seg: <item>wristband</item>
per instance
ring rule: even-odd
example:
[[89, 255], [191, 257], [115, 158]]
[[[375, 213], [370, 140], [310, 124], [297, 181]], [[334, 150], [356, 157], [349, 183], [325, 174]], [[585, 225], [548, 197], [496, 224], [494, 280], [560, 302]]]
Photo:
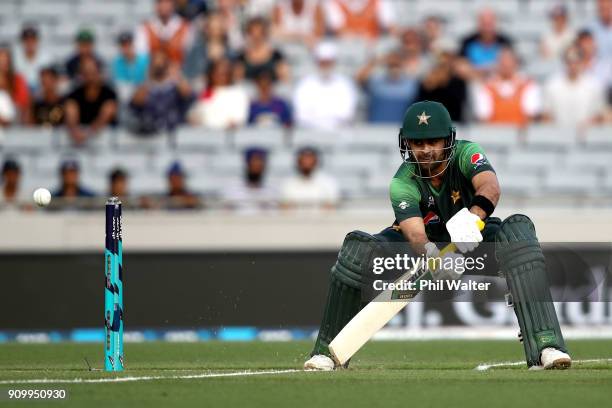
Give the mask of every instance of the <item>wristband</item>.
[[481, 195], [476, 195], [473, 199], [470, 205], [470, 207], [475, 206], [477, 206], [483, 210], [486, 214], [487, 219], [494, 211], [495, 207], [495, 206], [489, 199]]

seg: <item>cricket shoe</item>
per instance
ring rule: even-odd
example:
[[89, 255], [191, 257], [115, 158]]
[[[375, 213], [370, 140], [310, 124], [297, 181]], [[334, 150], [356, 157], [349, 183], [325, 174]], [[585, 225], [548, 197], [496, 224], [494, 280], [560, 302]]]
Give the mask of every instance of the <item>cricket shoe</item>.
[[304, 366], [304, 370], [311, 371], [330, 371], [334, 370], [335, 366], [334, 361], [329, 357], [325, 355], [315, 355], [305, 362]]
[[541, 364], [542, 369], [568, 369], [571, 365], [571, 357], [566, 353], [551, 347], [549, 347], [542, 350], [540, 358]]

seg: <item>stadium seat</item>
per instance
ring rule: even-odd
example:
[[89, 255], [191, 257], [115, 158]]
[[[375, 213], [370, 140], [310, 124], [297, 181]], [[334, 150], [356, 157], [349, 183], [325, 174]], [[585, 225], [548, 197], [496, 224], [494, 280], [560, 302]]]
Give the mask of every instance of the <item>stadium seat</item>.
[[62, 128], [53, 133], [53, 147], [60, 150], [73, 149], [77, 149], [101, 151], [107, 150], [114, 146], [117, 140], [118, 134], [122, 131], [110, 128], [104, 129], [88, 139], [83, 143], [79, 145], [76, 145], [69, 135], [66, 129]]
[[611, 163], [611, 156], [610, 152], [603, 152], [579, 150], [572, 150], [565, 155], [563, 162], [565, 168], [577, 172], [602, 173], [607, 169], [612, 168]]
[[21, 7], [21, 14], [28, 17], [28, 19], [36, 21], [43, 19], [63, 20], [72, 15], [73, 5], [68, 2], [64, 2], [54, 1], [52, 2], [25, 0]]
[[347, 148], [352, 151], [357, 150], [370, 151], [374, 150], [391, 151], [398, 151], [398, 133], [399, 129], [398, 125], [366, 125], [362, 126], [356, 126], [347, 130], [349, 142]]
[[480, 144], [487, 151], [504, 151], [518, 144], [518, 129], [513, 126], [508, 126], [482, 125], [478, 124], [462, 129], [462, 133], [458, 134], [460, 139], [466, 139]]
[[537, 174], [533, 172], [516, 171], [509, 167], [496, 168], [496, 172], [502, 192], [502, 196], [529, 197], [533, 197], [541, 194], [541, 177]]
[[338, 132], [310, 129], [299, 128], [292, 131], [292, 145], [297, 148], [308, 146], [313, 146], [320, 149], [332, 149], [336, 147], [344, 147], [349, 138], [344, 134], [339, 134]]
[[167, 150], [169, 147], [170, 143], [168, 135], [164, 133], [142, 136], [136, 135], [124, 130], [118, 130], [114, 136], [115, 140], [112, 143], [112, 147], [120, 151], [129, 152], [127, 151], [136, 152], [159, 152]]
[[53, 140], [53, 130], [49, 128], [35, 127], [11, 127], [1, 131], [2, 135], [0, 137], [0, 149], [6, 152], [11, 152], [15, 153], [26, 152], [34, 153], [39, 152], [45, 152], [51, 149]]
[[565, 169], [564, 169], [553, 172], [549, 172], [546, 177], [544, 183], [544, 188], [546, 192], [566, 195], [573, 194], [577, 194], [596, 195], [599, 191], [600, 184], [598, 175], [584, 172], [575, 172]]
[[180, 126], [171, 136], [172, 143], [179, 151], [216, 151], [226, 147], [228, 138], [225, 131], [212, 130], [199, 127]]
[[369, 171], [378, 169], [383, 164], [382, 162], [381, 155], [375, 152], [365, 153], [345, 152], [339, 151], [332, 154], [325, 155], [323, 162], [324, 167], [335, 174], [348, 173], [368, 173]]
[[566, 127], [561, 127], [553, 125], [533, 125], [527, 128], [526, 137], [526, 144], [527, 148], [540, 151], [545, 151], [549, 150], [558, 151], [565, 151], [576, 144], [576, 136], [575, 131]]
[[551, 152], [540, 152], [519, 148], [518, 149], [514, 149], [507, 155], [505, 165], [514, 172], [539, 172], [562, 167], [564, 155]]
[[279, 128], [242, 128], [233, 133], [228, 135], [236, 149], [243, 150], [250, 147], [256, 146], [265, 148], [269, 150], [277, 150], [282, 148], [285, 144], [287, 140], [289, 140], [285, 129]]
[[612, 126], [600, 126], [598, 127], [594, 127], [587, 129], [584, 142], [587, 149], [592, 150], [604, 150], [608, 151], [612, 150]]
[[76, 150], [51, 151], [36, 155], [31, 157], [31, 168], [35, 174], [42, 177], [47, 176], [56, 177], [63, 162], [67, 160], [76, 160], [79, 164], [82, 171], [95, 171], [96, 169], [95, 165], [99, 159], [99, 155], [84, 150], [78, 149]]
[[268, 157], [268, 164], [269, 168], [268, 173], [273, 174], [278, 174], [282, 176], [287, 176], [293, 173], [296, 165], [296, 158], [294, 153], [286, 150], [284, 151], [275, 152]]
[[142, 173], [151, 170], [151, 156], [144, 153], [134, 152], [118, 152], [108, 151], [95, 155], [93, 158], [93, 166], [96, 171], [103, 174], [109, 174], [114, 168], [121, 168], [130, 174]]

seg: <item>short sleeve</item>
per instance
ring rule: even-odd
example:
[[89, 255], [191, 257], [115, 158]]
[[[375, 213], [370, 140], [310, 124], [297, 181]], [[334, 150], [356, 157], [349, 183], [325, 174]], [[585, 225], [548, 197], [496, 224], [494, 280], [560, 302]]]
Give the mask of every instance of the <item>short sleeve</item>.
[[493, 167], [486, 156], [483, 148], [478, 143], [469, 142], [458, 147], [457, 158], [460, 171], [469, 181], [477, 174], [484, 171], [494, 171]]
[[421, 196], [417, 185], [412, 180], [408, 181], [402, 180], [398, 178], [393, 178], [390, 185], [390, 198], [397, 222], [401, 222], [409, 218], [422, 216], [419, 206]]

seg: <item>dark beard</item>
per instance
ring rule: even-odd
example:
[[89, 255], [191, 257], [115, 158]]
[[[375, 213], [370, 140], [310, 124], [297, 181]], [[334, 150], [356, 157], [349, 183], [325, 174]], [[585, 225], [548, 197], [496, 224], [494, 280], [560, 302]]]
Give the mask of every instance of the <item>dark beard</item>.
[[256, 185], [260, 185], [263, 179], [263, 173], [255, 173], [247, 172], [246, 176], [248, 184]]

